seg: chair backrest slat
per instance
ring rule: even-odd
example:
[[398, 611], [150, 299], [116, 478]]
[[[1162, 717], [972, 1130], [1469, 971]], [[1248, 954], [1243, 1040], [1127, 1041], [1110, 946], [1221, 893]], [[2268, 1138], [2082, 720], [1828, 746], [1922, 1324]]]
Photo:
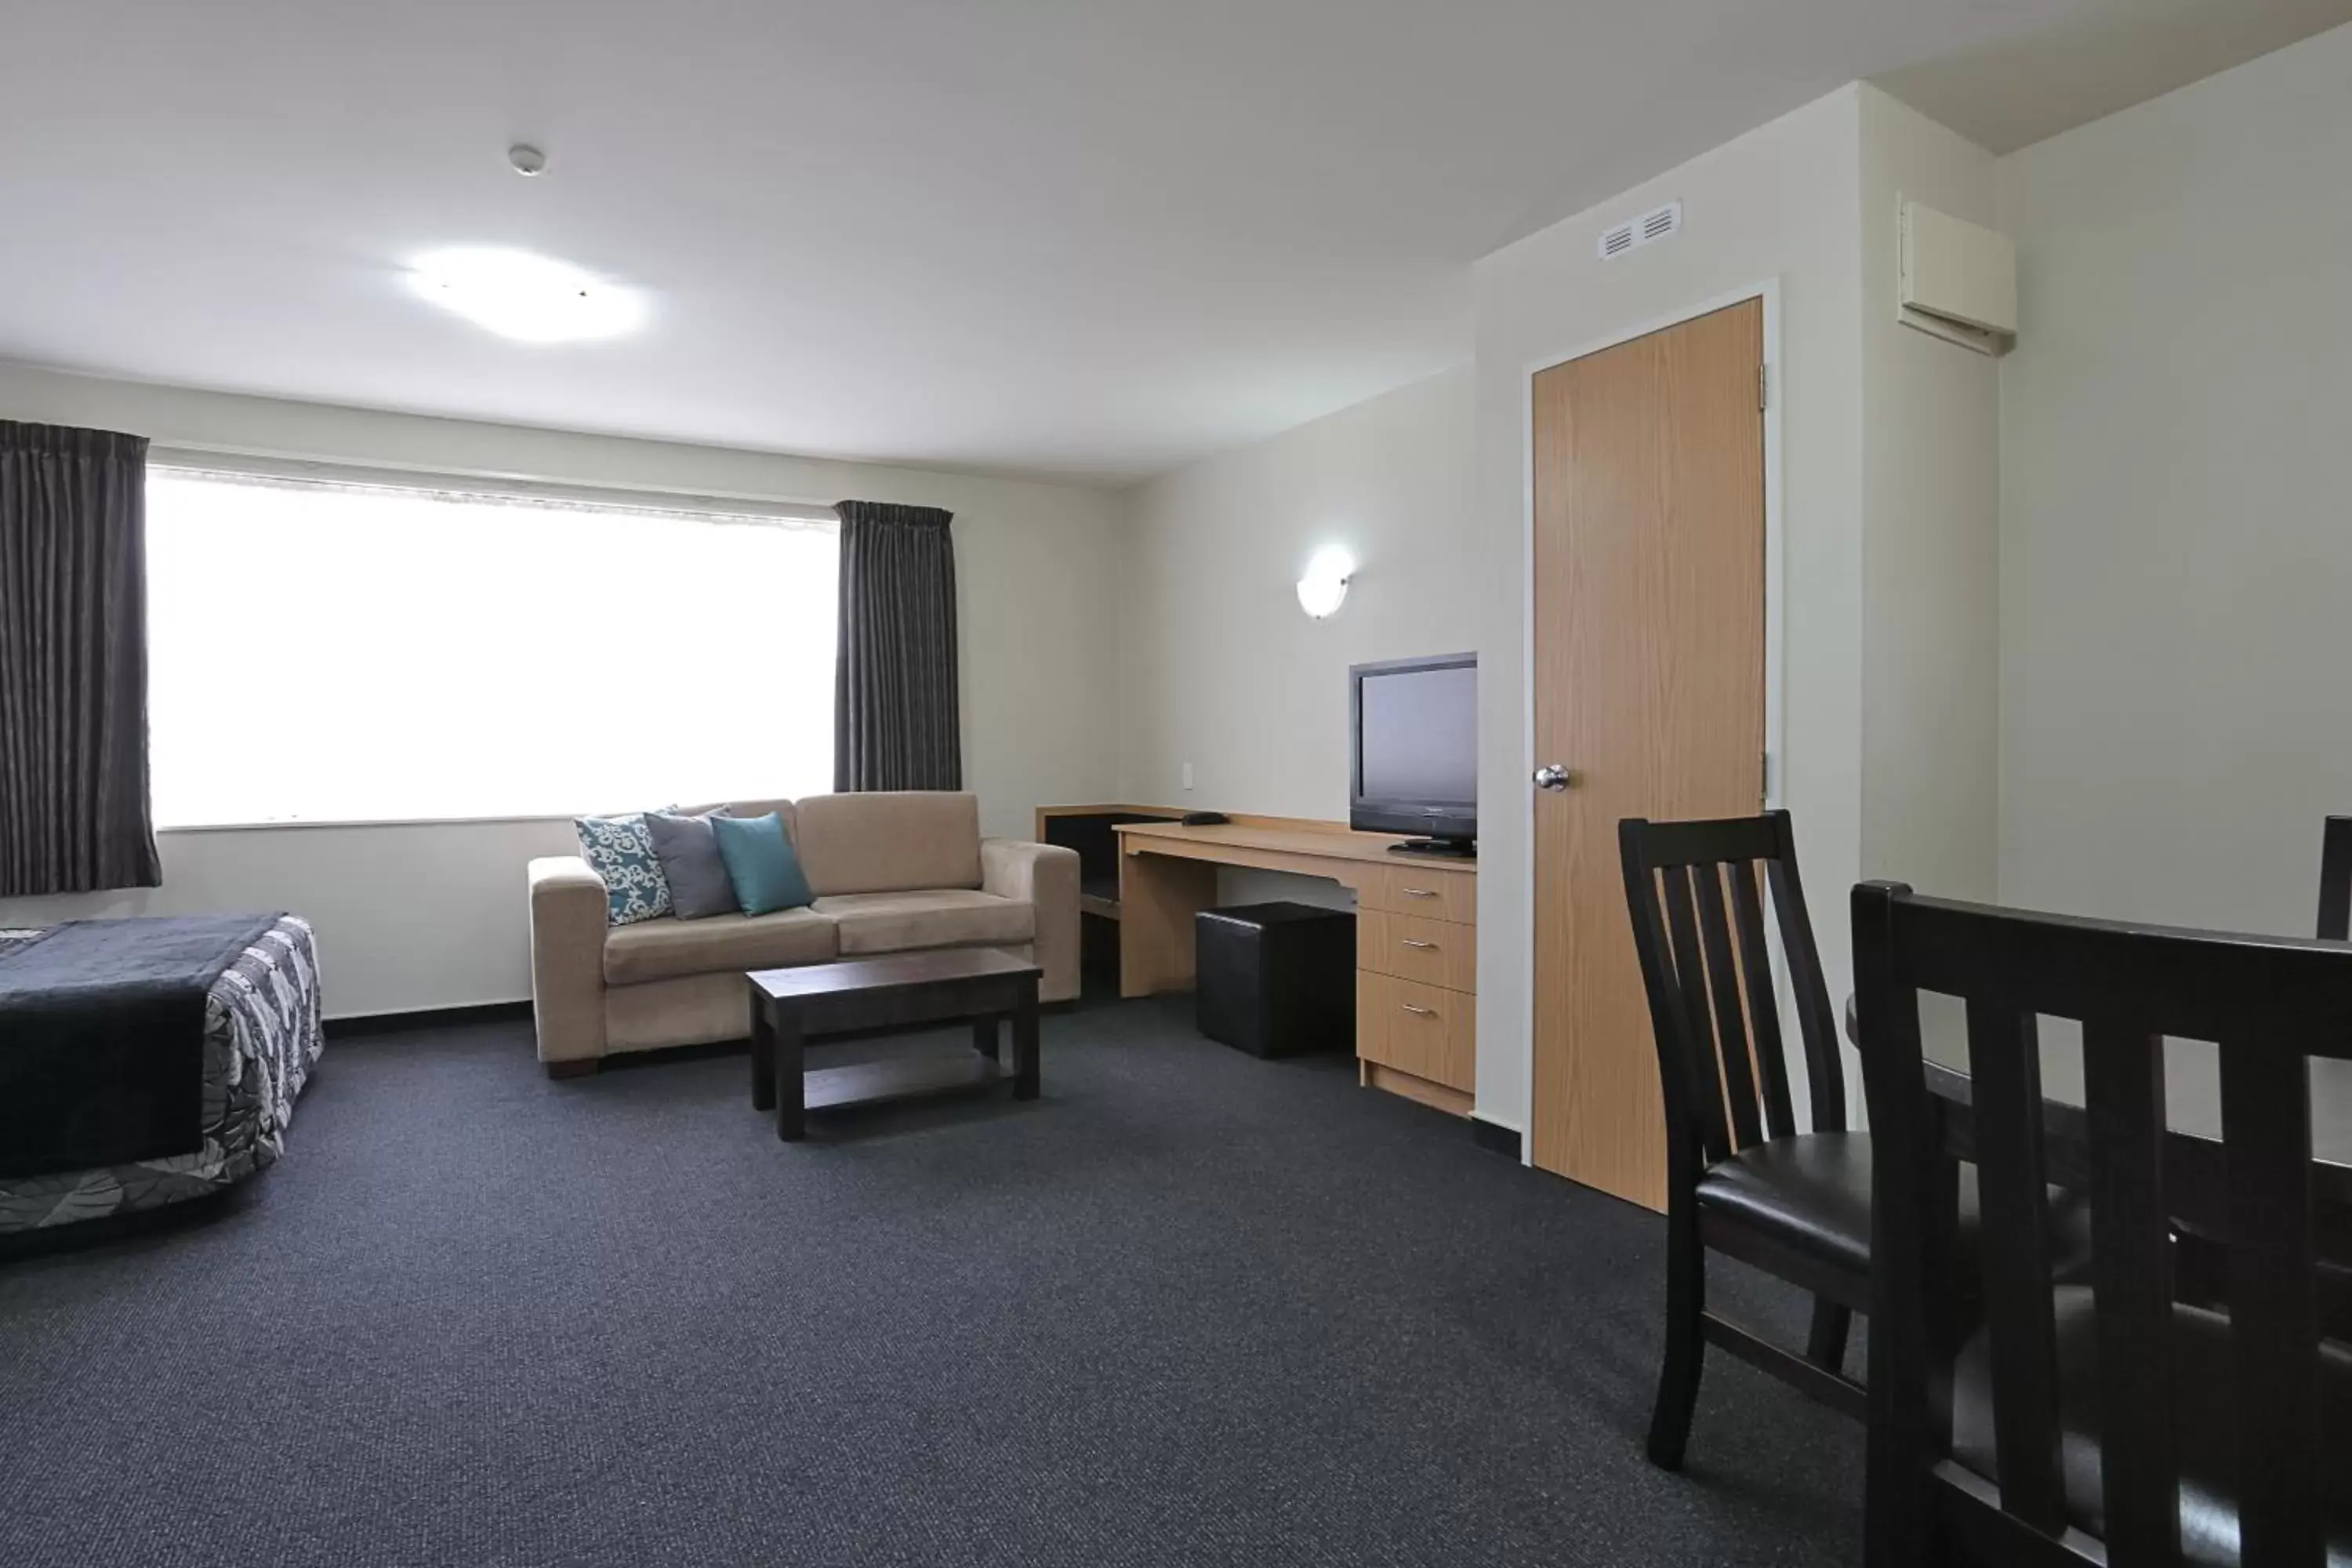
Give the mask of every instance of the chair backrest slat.
[[2326, 818], [2324, 826], [2321, 877], [2315, 934], [2319, 939], [2339, 941], [2352, 939], [2352, 816], [2333, 816]]
[[2041, 1134], [2043, 1096], [2033, 1017], [2010, 1005], [1972, 999], [1968, 1005], [1968, 1038], [1973, 1076], [1987, 1313], [1991, 1344], [1994, 1428], [2002, 1507], [2035, 1528], [2053, 1535], [2063, 1531], [2066, 1518], [2061, 1450], [2055, 1326], [2050, 1286], [2046, 1184]]
[[2320, 1429], [2315, 1363], [2319, 1338], [2314, 1255], [2309, 1067], [2300, 1054], [2258, 1039], [2221, 1053], [2221, 1083], [2229, 1188], [2230, 1316], [2239, 1409], [2241, 1484], [2240, 1518], [2242, 1561], [2283, 1568], [2322, 1568], [2326, 1557], [2319, 1489]]
[[1765, 1140], [1750, 1054], [1753, 1034], [1733, 954], [1720, 865], [1689, 867], [1696, 898], [1702, 944], [1716, 1019], [1716, 1053], [1721, 1063], [1721, 1082], [1737, 1148], [1753, 1147]]
[[2162, 1038], [2147, 1032], [2102, 1022], [2085, 1028], [2084, 1041], [2085, 1113], [2092, 1167], [2093, 1277], [2100, 1307], [2096, 1323], [2100, 1373], [2103, 1500], [2106, 1541], [2113, 1562], [2171, 1568], [2182, 1560], [2170, 1372], [2173, 1298], [2171, 1250], [2164, 1196], [2167, 1127]]
[[1748, 1001], [1754, 1053], [1762, 1079], [1764, 1110], [1769, 1135], [1779, 1139], [1797, 1133], [1769, 949], [1765, 931], [1760, 888], [1754, 862], [1738, 861], [1725, 865], [1730, 886], [1739, 959]]
[[1772, 813], [1780, 840], [1780, 854], [1767, 865], [1767, 876], [1783, 939], [1783, 948], [1805, 1051], [1812, 1126], [1816, 1131], [1844, 1131], [1847, 1125], [1843, 1064], [1839, 1051], [1837, 1025], [1811, 926], [1786, 813]]
[[1813, 1130], [1843, 1131], [1843, 1067], [1835, 1026], [1803, 902], [1788, 814], [1775, 811], [1757, 817], [1660, 823], [1631, 818], [1620, 826], [1621, 852], [1629, 904], [1664, 1078], [1670, 1143], [1686, 1143], [1696, 1158], [1675, 1163], [1691, 1174], [1741, 1150], [1799, 1132], [1765, 910], [1765, 889], [1769, 886], [1814, 1101]]
[[1681, 996], [1686, 1037], [1681, 1043], [1682, 1070], [1687, 1074], [1702, 1145], [1708, 1163], [1726, 1159], [1732, 1151], [1716, 1054], [1716, 1037], [1698, 934], [1692, 866], [1677, 865], [1661, 868], [1674, 970]]

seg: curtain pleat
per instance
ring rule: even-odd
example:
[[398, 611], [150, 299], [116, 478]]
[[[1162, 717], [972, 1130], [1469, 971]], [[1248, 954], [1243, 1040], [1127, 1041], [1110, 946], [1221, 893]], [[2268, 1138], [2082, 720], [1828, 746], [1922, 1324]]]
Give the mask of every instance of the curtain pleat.
[[841, 519], [840, 584], [835, 765], [836, 791], [961, 789], [954, 561], [949, 512], [938, 509], [846, 500], [836, 508]]
[[0, 421], [0, 898], [158, 885], [162, 879], [149, 800], [144, 543], [145, 438], [115, 433]]

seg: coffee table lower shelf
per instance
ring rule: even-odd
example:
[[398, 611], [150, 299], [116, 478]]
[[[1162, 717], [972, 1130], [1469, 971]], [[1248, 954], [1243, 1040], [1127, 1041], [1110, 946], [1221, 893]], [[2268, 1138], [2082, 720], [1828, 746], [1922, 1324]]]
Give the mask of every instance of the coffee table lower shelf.
[[803, 1072], [803, 1109], [813, 1110], [910, 1100], [972, 1091], [1013, 1079], [1016, 1073], [986, 1058], [974, 1056], [924, 1058], [851, 1064]]

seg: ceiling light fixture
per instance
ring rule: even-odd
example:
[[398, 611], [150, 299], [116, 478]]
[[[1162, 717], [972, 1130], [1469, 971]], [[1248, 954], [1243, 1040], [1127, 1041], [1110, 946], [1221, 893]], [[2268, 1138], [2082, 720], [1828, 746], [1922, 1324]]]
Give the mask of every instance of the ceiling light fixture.
[[638, 327], [646, 313], [645, 301], [637, 292], [611, 285], [568, 263], [519, 250], [486, 247], [466, 247], [439, 251], [418, 258], [410, 276], [410, 286], [420, 296], [500, 335], [529, 342], [551, 342], [599, 339], [619, 335]]

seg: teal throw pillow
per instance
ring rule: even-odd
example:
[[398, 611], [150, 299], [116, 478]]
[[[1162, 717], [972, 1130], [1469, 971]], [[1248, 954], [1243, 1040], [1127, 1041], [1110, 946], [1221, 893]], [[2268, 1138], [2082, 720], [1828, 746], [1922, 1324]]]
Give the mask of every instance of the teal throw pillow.
[[808, 906], [814, 899], [778, 814], [749, 818], [712, 817], [710, 825], [740, 907], [745, 915], [752, 916]]
[[618, 816], [575, 818], [575, 827], [584, 858], [604, 880], [608, 893], [608, 921], [611, 926], [620, 926], [669, 915], [673, 908], [670, 890], [642, 813]]

